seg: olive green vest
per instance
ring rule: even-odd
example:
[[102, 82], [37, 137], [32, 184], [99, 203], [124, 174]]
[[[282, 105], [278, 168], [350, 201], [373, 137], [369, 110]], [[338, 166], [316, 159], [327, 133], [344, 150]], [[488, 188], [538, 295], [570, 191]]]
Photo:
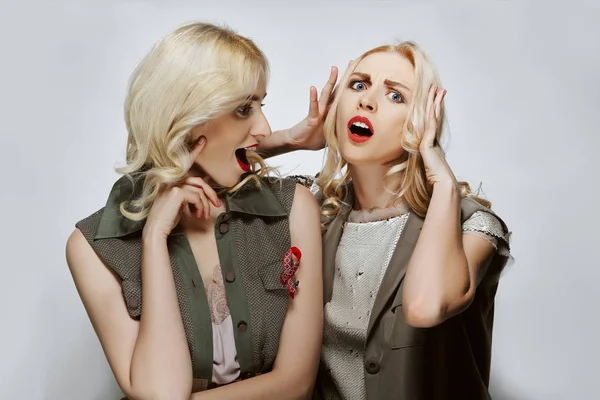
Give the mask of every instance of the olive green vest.
[[[383, 278], [370, 315], [365, 346], [364, 373], [368, 400], [472, 400], [491, 399], [488, 390], [490, 372], [494, 301], [500, 275], [508, 258], [496, 253], [486, 274], [477, 289], [475, 297], [470, 306], [463, 312], [432, 328], [415, 328], [405, 323], [402, 312], [402, 301], [403, 281], [408, 263], [420, 234], [424, 220], [415, 214], [410, 213]], [[350, 184], [345, 190], [344, 204], [323, 235], [323, 254], [324, 304], [328, 302], [332, 295], [336, 254], [343, 228], [354, 203], [353, 191]], [[472, 199], [466, 198], [461, 201], [462, 220], [464, 222], [477, 211], [484, 211], [496, 215]], [[331, 376], [322, 366], [320, 370], [314, 398], [321, 399], [323, 387], [334, 388]], [[316, 198], [322, 203], [323, 197], [320, 192]], [[507, 233], [507, 226], [499, 219]]]
[[[277, 180], [263, 179], [260, 190], [251, 181], [226, 198], [226, 211], [218, 217], [215, 227], [216, 240], [226, 293], [234, 328], [235, 343], [241, 378], [245, 379], [271, 370], [277, 352], [281, 328], [287, 311], [289, 298], [286, 287], [280, 281], [283, 265], [282, 256], [291, 248], [289, 217], [295, 191], [295, 181], [289, 179]], [[143, 291], [141, 285], [142, 230], [145, 221], [137, 222], [125, 218], [119, 211], [119, 204], [141, 193], [142, 180], [134, 182], [123, 176], [114, 185], [105, 207], [76, 224], [100, 258], [121, 280], [124, 300], [131, 318], [139, 318], [143, 310]], [[212, 387], [213, 352], [212, 327], [207, 297], [202, 280], [188, 241], [184, 235], [175, 231], [168, 238], [168, 246], [175, 285], [193, 367], [194, 389], [200, 390]]]

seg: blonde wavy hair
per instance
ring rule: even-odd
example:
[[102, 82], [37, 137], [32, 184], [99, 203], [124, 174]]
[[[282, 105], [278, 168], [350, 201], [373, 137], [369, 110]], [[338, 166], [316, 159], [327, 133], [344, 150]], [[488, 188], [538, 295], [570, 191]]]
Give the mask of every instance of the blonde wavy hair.
[[[339, 84], [332, 101], [330, 111], [324, 123], [324, 132], [327, 144], [325, 165], [317, 181], [323, 195], [322, 214], [325, 218], [324, 228], [339, 212], [344, 192], [344, 187], [350, 184], [351, 178], [348, 168], [342, 173], [348, 162], [340, 154], [336, 131], [337, 108], [343, 91], [347, 87], [350, 76], [360, 61], [371, 54], [383, 52], [393, 52], [405, 57], [414, 67], [416, 82], [412, 92], [412, 98], [402, 133], [401, 145], [407, 154], [407, 160], [389, 169], [383, 179], [402, 174], [400, 189], [396, 190], [387, 189], [397, 195], [397, 199], [403, 198], [413, 212], [422, 217], [426, 214], [434, 188], [427, 181], [423, 160], [420, 155], [419, 148], [426, 125], [426, 108], [429, 90], [432, 85], [441, 86], [441, 81], [435, 66], [426, 53], [414, 42], [406, 41], [395, 45], [380, 46], [368, 51], [357, 58]], [[462, 197], [471, 197], [488, 208], [492, 206], [490, 202], [473, 194], [467, 182], [459, 182]], [[436, 133], [436, 145], [439, 146], [445, 119], [444, 106], [442, 101]]]
[[[141, 196], [120, 204], [121, 213], [131, 220], [142, 220], [147, 217], [150, 207], [163, 187], [181, 182], [185, 175], [190, 161], [190, 131], [225, 113], [235, 111], [255, 90], [260, 80], [268, 81], [269, 69], [267, 59], [254, 42], [229, 29], [206, 23], [195, 22], [179, 27], [160, 40], [141, 61], [130, 78], [128, 94], [125, 103], [125, 120], [128, 133], [126, 165], [116, 169], [118, 173], [124, 174], [133, 180], [144, 179]], [[269, 171], [261, 157], [249, 151], [248, 157], [252, 172], [233, 188], [225, 189], [230, 192], [236, 190], [252, 179], [259, 185], [260, 178]]]

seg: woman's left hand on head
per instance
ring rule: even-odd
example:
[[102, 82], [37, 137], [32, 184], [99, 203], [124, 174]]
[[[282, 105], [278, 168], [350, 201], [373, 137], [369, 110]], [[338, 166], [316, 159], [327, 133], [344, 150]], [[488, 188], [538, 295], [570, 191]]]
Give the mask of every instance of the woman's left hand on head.
[[429, 183], [433, 185], [440, 183], [445, 183], [456, 184], [456, 179], [440, 147], [436, 140], [436, 134], [440, 116], [441, 104], [444, 97], [447, 91], [437, 86], [432, 86], [429, 91], [426, 113], [426, 122], [425, 131], [420, 146], [420, 153], [423, 159], [427, 177]]
[[336, 83], [338, 75], [338, 71], [337, 67], [332, 67], [328, 81], [323, 88], [319, 96], [317, 96], [317, 90], [313, 85], [310, 89], [310, 94], [309, 113], [303, 120], [291, 128], [287, 132], [289, 144], [297, 149], [306, 150], [319, 150], [325, 147], [325, 139], [323, 133], [323, 123], [329, 110], [329, 101]]

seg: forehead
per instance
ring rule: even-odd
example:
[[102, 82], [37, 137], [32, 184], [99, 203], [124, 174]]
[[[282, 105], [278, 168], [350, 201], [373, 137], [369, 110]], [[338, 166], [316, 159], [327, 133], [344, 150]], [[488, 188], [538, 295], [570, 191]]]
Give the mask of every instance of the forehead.
[[248, 94], [248, 98], [258, 98], [258, 101], [262, 100], [265, 95], [266, 95], [266, 91], [267, 83], [265, 78], [261, 76], [256, 85], [256, 86], [252, 92]]
[[386, 79], [399, 82], [412, 89], [414, 82], [414, 68], [407, 58], [395, 52], [378, 52], [367, 56], [358, 63], [354, 71], [371, 75], [372, 80], [377, 81]]

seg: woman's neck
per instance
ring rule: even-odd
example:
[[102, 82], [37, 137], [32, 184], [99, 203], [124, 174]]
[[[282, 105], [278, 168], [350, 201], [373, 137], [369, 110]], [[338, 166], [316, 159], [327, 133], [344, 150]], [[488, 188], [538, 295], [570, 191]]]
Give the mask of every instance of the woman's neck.
[[357, 166], [353, 165], [349, 165], [349, 170], [353, 185], [355, 197], [354, 210], [367, 210], [388, 208], [397, 205], [398, 198], [397, 194], [390, 193], [390, 190], [396, 192], [400, 189], [401, 183], [403, 177], [402, 173], [395, 174], [384, 179], [386, 174], [392, 166], [398, 165], [402, 161], [399, 160], [385, 165], [363, 165]]

